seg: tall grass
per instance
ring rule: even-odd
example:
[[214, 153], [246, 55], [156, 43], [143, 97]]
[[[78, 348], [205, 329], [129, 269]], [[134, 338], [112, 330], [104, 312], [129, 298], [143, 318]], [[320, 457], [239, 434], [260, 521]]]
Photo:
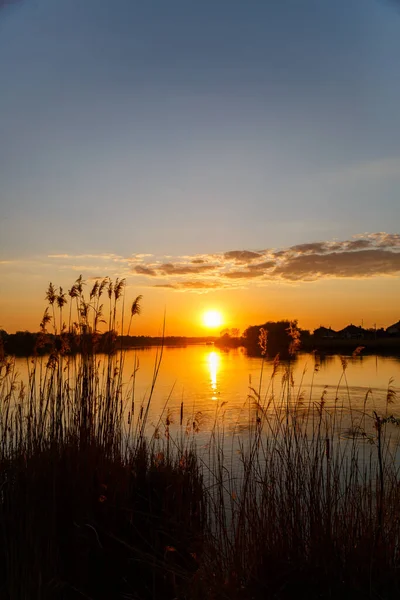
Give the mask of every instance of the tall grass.
[[[146, 403], [135, 398], [136, 360], [131, 366], [131, 380], [123, 382], [126, 353], [120, 348], [116, 330], [129, 332], [140, 309], [141, 296], [134, 299], [128, 320], [124, 315], [124, 281], [97, 281], [88, 294], [81, 277], [66, 294], [50, 285], [46, 297], [49, 305], [43, 317], [37, 351], [29, 361], [27, 383], [20, 383], [12, 357], [0, 356], [0, 597], [8, 599], [31, 598], [153, 599], [174, 598], [287, 599], [295, 597], [320, 598], [397, 598], [400, 590], [400, 494], [397, 446], [398, 419], [391, 412], [397, 396], [390, 381], [384, 413], [373, 412], [368, 391], [362, 409], [353, 405], [347, 378], [347, 360], [342, 358], [343, 371], [333, 406], [327, 404], [324, 392], [316, 401], [313, 389], [306, 395], [294, 380], [291, 360], [284, 364], [281, 384], [276, 379], [282, 371], [278, 356], [270, 366], [262, 358], [259, 385], [251, 388], [245, 406], [249, 416], [239, 415], [233, 435], [227, 434], [222, 405], [217, 408], [206, 450], [195, 446], [202, 415], [185, 416], [182, 402], [175, 436], [167, 402], [152, 436], [146, 426], [162, 357], [162, 347], [158, 354]], [[103, 321], [108, 333], [107, 354], [98, 357], [99, 330]], [[50, 328], [53, 347], [50, 355], [41, 356], [40, 345], [47, 342]], [[298, 351], [297, 329], [291, 326], [292, 354]], [[265, 355], [268, 342], [265, 330], [260, 332], [261, 351]]]
[[[271, 377], [265, 389], [251, 387], [249, 401], [254, 407], [249, 436], [244, 440], [239, 436], [231, 445], [240, 449], [234, 472], [224, 469], [222, 440], [216, 444], [210, 489], [211, 512], [214, 516], [213, 547], [218, 549], [208, 566], [224, 597], [229, 598], [367, 598], [397, 598], [400, 590], [400, 501], [398, 435], [399, 420], [389, 413], [396, 397], [391, 381], [388, 386], [385, 416], [372, 411], [368, 412], [368, 391], [362, 411], [353, 407], [346, 379], [347, 360], [342, 358], [345, 401], [339, 401], [339, 387], [334, 407], [326, 405], [325, 393], [315, 402], [312, 388], [307, 399], [293, 380], [291, 362], [286, 363], [279, 395], [275, 396], [275, 380], [277, 376], [279, 359], [272, 364]], [[265, 332], [261, 332], [260, 343], [266, 345]]]
[[[196, 562], [192, 555], [199, 554], [199, 540], [204, 528], [205, 510], [201, 475], [195, 457], [188, 444], [167, 457], [161, 446], [162, 440], [145, 438], [146, 421], [161, 357], [157, 360], [148, 403], [135, 406], [134, 381], [137, 364], [133, 364], [130, 384], [126, 386], [122, 380], [125, 352], [118, 352], [117, 327], [122, 333], [124, 328], [123, 281], [104, 280], [95, 284], [89, 294], [85, 294], [84, 281], [80, 277], [69, 292], [70, 302], [69, 311], [65, 309], [65, 294], [50, 284], [46, 297], [49, 305], [43, 317], [37, 351], [29, 360], [27, 383], [20, 383], [13, 357], [0, 356], [0, 597], [12, 599], [56, 598], [172, 598], [190, 581]], [[100, 358], [96, 352], [99, 339], [99, 327], [102, 320], [107, 320], [108, 353]], [[128, 332], [135, 316], [140, 313], [140, 296], [131, 305]], [[50, 355], [40, 355], [40, 345], [49, 342], [49, 329], [52, 334], [53, 346]], [[71, 346], [78, 348], [79, 353], [70, 353]], [[68, 325], [63, 322], [64, 313], [68, 314]], [[106, 297], [104, 305], [100, 302], [103, 292]]]

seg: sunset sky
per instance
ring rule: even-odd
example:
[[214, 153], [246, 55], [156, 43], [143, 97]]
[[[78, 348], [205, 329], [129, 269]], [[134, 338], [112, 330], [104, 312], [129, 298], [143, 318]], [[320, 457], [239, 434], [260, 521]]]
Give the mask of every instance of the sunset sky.
[[297, 318], [301, 327], [312, 329], [322, 324], [338, 329], [351, 322], [369, 327], [385, 327], [400, 319], [400, 2], [385, 0], [22, 0], [0, 8], [0, 327], [10, 332], [22, 329], [37, 330], [45, 304], [44, 297], [49, 280], [67, 290], [81, 273], [91, 286], [95, 277], [126, 277], [128, 300], [143, 293], [143, 313], [135, 323], [135, 333], [159, 335], [165, 310], [168, 334], [205, 335], [201, 314], [207, 310], [221, 310], [227, 327], [240, 327], [283, 318]]

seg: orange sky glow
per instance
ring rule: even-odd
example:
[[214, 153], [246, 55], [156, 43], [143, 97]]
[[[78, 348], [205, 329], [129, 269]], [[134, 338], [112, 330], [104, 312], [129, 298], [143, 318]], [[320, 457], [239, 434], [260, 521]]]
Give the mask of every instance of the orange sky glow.
[[[268, 320], [297, 319], [301, 328], [312, 330], [322, 324], [338, 330], [350, 323], [370, 327], [387, 327], [399, 319], [398, 299], [400, 295], [400, 235], [379, 233], [340, 242], [308, 243], [278, 250], [232, 251], [221, 253], [171, 257], [156, 257], [149, 254], [126, 257], [111, 255], [95, 255], [75, 256], [53, 255], [28, 261], [4, 261], [0, 265], [2, 292], [0, 298], [1, 327], [11, 333], [17, 330], [37, 330], [46, 304], [45, 295], [49, 281], [67, 293], [81, 271], [86, 282], [85, 293], [88, 297], [95, 280], [109, 275], [113, 279], [122, 278], [126, 280], [126, 313], [134, 297], [142, 293], [142, 313], [134, 319], [132, 333], [139, 335], [161, 335], [165, 313], [166, 335], [186, 335], [199, 336], [219, 333], [219, 329], [235, 327], [242, 331], [250, 325], [261, 324]], [[204, 322], [204, 313], [211, 310], [220, 311], [222, 319], [220, 326], [209, 327]], [[105, 293], [103, 300], [106, 313], [108, 300]]]

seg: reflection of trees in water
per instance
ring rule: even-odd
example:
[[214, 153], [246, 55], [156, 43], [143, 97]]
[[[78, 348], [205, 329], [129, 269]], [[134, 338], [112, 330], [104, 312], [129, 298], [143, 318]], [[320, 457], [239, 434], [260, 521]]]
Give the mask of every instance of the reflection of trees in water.
[[[297, 364], [298, 361], [302, 354], [295, 354], [291, 356], [287, 351], [276, 352], [275, 354], [271, 353], [267, 353], [266, 357], [262, 358], [259, 352], [255, 351], [251, 348], [245, 348], [244, 352], [248, 357], [253, 358], [259, 358], [265, 361], [268, 365], [272, 365], [277, 358], [278, 358], [281, 365], [284, 366]], [[306, 354], [309, 355], [309, 353]]]
[[[345, 356], [346, 360], [351, 364], [356, 364], [364, 360], [368, 357], [385, 358], [389, 358], [400, 363], [400, 339], [399, 341], [399, 346], [397, 350], [392, 349], [390, 350], [381, 349], [372, 351], [368, 351], [368, 347], [364, 347], [361, 351], [355, 354], [354, 352], [350, 353], [348, 351], [342, 352], [338, 349], [334, 349], [330, 352], [323, 352], [315, 351], [313, 353], [321, 365], [330, 365], [336, 360], [339, 355]], [[306, 351], [308, 355], [312, 352]]]
[[323, 354], [313, 353], [315, 364], [319, 364], [324, 366], [328, 366], [333, 363], [335, 362], [337, 354], [331, 355], [327, 354]]

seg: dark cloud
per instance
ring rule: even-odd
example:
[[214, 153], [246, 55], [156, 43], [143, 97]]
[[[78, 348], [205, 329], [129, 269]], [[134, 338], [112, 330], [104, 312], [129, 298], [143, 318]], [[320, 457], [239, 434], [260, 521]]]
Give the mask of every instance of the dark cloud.
[[248, 271], [255, 271], [268, 269], [275, 266], [276, 262], [272, 260], [271, 260], [260, 263], [252, 264], [247, 267]]
[[328, 249], [325, 242], [316, 242], [314, 243], [306, 243], [292, 246], [289, 250], [302, 254], [308, 254], [317, 253], [321, 254], [329, 250]]
[[351, 251], [365, 249], [369, 247], [371, 247], [372, 243], [370, 240], [364, 239], [360, 239], [358, 240], [350, 241], [343, 243], [343, 246], [345, 246], [345, 249]]
[[151, 287], [161, 288], [176, 289], [178, 289], [178, 286], [173, 284], [166, 283], [164, 284], [155, 284]]
[[203, 259], [199, 258], [194, 258], [196, 259], [192, 259], [191, 262], [193, 264], [203, 264], [207, 262]]
[[156, 276], [156, 271], [153, 269], [149, 267], [141, 265], [140, 265], [133, 267], [133, 271], [139, 274], [151, 276]]
[[273, 257], [275, 258], [279, 258], [286, 255], [287, 254], [287, 250], [281, 250], [273, 253]]
[[232, 259], [238, 262], [248, 262], [257, 259], [263, 256], [259, 253], [243, 250], [237, 251], [230, 251], [224, 253], [224, 258], [228, 260]]
[[[366, 239], [359, 239], [355, 240], [341, 242], [337, 242], [330, 244], [323, 242], [306, 243], [297, 245], [290, 247], [288, 251], [294, 252], [298, 254], [323, 254], [335, 251], [340, 251], [347, 250], [352, 251], [364, 249], [371, 247], [373, 241]], [[282, 254], [286, 254], [284, 250]]]
[[165, 275], [179, 275], [198, 274], [215, 270], [216, 267], [213, 265], [201, 265], [197, 266], [183, 265], [175, 265], [171, 263], [165, 263], [160, 266], [158, 270], [159, 273]]
[[317, 254], [288, 257], [284, 263], [274, 269], [272, 276], [278, 276], [290, 280], [313, 280], [325, 277], [370, 277], [378, 275], [391, 275], [400, 272], [400, 253], [381, 249], [371, 249], [367, 250], [336, 252], [332, 252], [328, 254]]
[[330, 252], [342, 250], [343, 248], [343, 242], [334, 242], [330, 244], [329, 245], [329, 250]]

